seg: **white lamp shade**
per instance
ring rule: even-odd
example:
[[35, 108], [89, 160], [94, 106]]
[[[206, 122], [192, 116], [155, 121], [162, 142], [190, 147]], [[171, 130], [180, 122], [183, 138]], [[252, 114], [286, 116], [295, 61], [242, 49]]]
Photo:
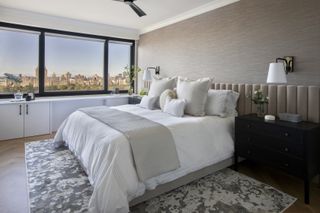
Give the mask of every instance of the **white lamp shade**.
[[267, 83], [287, 83], [287, 79], [285, 71], [285, 68], [283, 63], [270, 63], [269, 68], [267, 80]]
[[143, 76], [143, 80], [146, 81], [151, 81], [152, 79], [151, 73], [150, 70], [145, 70]]

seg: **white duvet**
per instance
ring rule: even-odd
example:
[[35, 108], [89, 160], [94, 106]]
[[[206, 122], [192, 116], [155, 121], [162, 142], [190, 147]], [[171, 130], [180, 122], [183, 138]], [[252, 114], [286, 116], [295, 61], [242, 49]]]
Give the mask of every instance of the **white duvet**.
[[175, 143], [181, 165], [179, 169], [149, 179], [143, 183], [139, 181], [134, 165], [130, 145], [125, 136], [121, 133], [79, 111], [77, 111], [70, 115], [61, 126], [58, 131], [55, 138], [55, 142], [64, 141], [68, 144], [70, 150], [77, 156], [88, 175], [90, 182], [95, 187], [89, 205], [89, 212], [106, 212], [110, 213], [119, 212], [129, 212], [129, 201], [143, 194], [146, 189], [153, 189], [160, 184], [174, 180], [187, 174], [231, 157], [234, 150], [233, 134], [234, 124], [234, 117], [222, 118], [214, 116], [196, 117], [187, 116], [180, 118], [169, 115], [164, 113], [159, 110], [149, 110], [141, 108], [135, 105], [121, 105], [113, 108], [142, 116], [153, 121], [164, 125], [168, 127], [172, 133]]

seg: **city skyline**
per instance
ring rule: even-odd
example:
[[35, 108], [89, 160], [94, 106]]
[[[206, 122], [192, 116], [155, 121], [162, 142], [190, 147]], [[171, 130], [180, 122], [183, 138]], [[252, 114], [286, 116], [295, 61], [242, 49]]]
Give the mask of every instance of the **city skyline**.
[[[73, 91], [96, 90], [102, 90], [104, 87], [104, 77], [96, 74], [92, 76], [88, 76], [79, 74], [72, 75], [74, 74], [67, 72], [61, 75], [57, 75], [53, 72], [50, 76], [47, 69], [45, 69], [44, 80], [45, 91], [49, 92], [56, 91]], [[23, 75], [15, 76], [7, 72], [4, 77], [0, 77], [0, 92], [4, 94], [9, 94], [14, 91], [33, 92], [38, 92], [39, 80], [39, 70], [37, 67], [34, 71], [34, 75], [31, 76], [27, 75]], [[122, 90], [126, 90], [129, 89], [129, 77], [127, 72], [123, 72], [113, 76], [108, 75], [108, 89], [113, 90], [114, 88], [118, 88]]]

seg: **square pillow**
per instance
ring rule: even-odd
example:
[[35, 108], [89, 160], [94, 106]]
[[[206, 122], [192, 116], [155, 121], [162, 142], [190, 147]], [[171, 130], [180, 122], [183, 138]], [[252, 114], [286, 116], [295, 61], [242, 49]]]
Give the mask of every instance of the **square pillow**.
[[216, 115], [221, 117], [232, 116], [236, 116], [236, 110], [237, 102], [239, 95], [240, 94], [230, 90], [216, 90], [210, 89], [208, 92], [208, 97], [205, 110], [207, 115]]
[[140, 104], [137, 105], [140, 106], [140, 107], [152, 110], [156, 108], [155, 105], [158, 98], [159, 97], [149, 96], [143, 96], [141, 100]]
[[177, 117], [183, 117], [186, 103], [186, 101], [181, 99], [173, 99], [169, 97], [167, 97], [166, 102], [164, 106], [163, 112], [170, 114]]
[[[172, 90], [175, 86], [176, 82], [176, 78], [156, 78], [154, 77], [151, 83], [150, 88], [148, 94], [148, 95], [156, 97], [159, 99], [160, 96], [165, 90], [170, 89]], [[158, 99], [156, 105], [159, 109], [160, 107], [159, 100]]]
[[205, 114], [205, 106], [208, 95], [208, 91], [211, 85], [211, 79], [209, 78], [204, 78], [196, 80], [182, 79], [184, 78], [179, 77], [177, 85], [177, 95], [178, 99], [184, 99], [186, 100], [186, 104], [185, 113], [194, 116], [204, 116]]

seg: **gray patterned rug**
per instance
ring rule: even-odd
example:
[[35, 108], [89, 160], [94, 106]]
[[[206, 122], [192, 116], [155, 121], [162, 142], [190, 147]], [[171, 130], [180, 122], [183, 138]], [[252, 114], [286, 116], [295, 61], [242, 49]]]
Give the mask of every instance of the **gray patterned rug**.
[[[295, 198], [272, 187], [229, 169], [224, 169], [199, 180], [138, 205], [132, 208], [132, 212], [147, 212], [149, 213], [172, 212], [182, 213], [199, 212], [239, 213], [256, 212], [282, 212], [295, 202]], [[54, 149], [50, 140], [34, 142], [26, 144], [26, 158], [30, 208], [30, 213], [59, 212], [87, 212], [87, 207], [92, 191], [92, 187], [89, 182], [87, 177], [77, 160], [67, 148]]]

